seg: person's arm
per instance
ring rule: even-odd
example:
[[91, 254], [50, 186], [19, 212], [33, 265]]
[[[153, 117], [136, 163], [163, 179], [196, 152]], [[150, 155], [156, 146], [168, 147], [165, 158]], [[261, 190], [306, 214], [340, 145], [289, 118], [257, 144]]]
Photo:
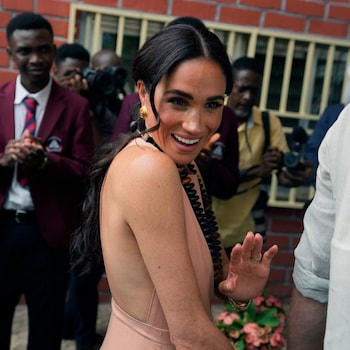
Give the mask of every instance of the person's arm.
[[267, 150], [263, 155], [262, 161], [260, 165], [255, 165], [247, 169], [240, 169], [240, 183], [246, 182], [256, 178], [266, 178], [270, 177], [273, 171], [279, 169], [282, 159], [282, 154], [277, 147], [270, 146]]
[[319, 147], [322, 141], [328, 130], [333, 124], [337, 119], [344, 106], [343, 104], [339, 104], [335, 105], [332, 105], [326, 108], [318, 120], [312, 133], [305, 145], [304, 152], [304, 159], [312, 162], [314, 166], [314, 170], [311, 176], [311, 180], [315, 185], [316, 172], [318, 165], [318, 153]]
[[277, 176], [279, 184], [288, 187], [294, 187], [302, 185], [309, 185], [312, 180], [315, 169], [313, 163], [308, 160], [301, 160], [300, 163], [303, 167], [295, 169], [284, 167], [278, 172]]
[[[208, 162], [207, 176], [203, 175], [210, 194], [218, 198], [227, 199], [231, 197], [236, 193], [239, 182], [239, 171], [238, 167], [239, 157], [239, 152], [237, 128], [237, 119], [228, 107], [224, 107], [222, 121], [217, 132], [220, 134], [220, 138], [211, 145], [211, 152], [207, 154]], [[196, 162], [199, 166], [197, 157]]]
[[283, 159], [283, 153], [289, 152], [289, 148], [287, 142], [282, 126], [280, 119], [276, 116], [274, 114], [270, 114], [271, 145], [271, 146], [279, 148], [277, 149], [282, 152], [279, 162], [279, 165], [274, 168], [278, 170], [277, 175], [277, 179], [279, 184], [287, 187], [294, 187], [305, 184], [309, 184], [314, 168], [312, 162], [305, 160], [300, 160], [303, 165], [300, 169], [290, 169], [284, 166]]
[[287, 322], [288, 326], [287, 339], [288, 350], [318, 350], [323, 349], [323, 343], [325, 330], [327, 310], [327, 303], [321, 303], [312, 299], [305, 297], [294, 287], [288, 313]]
[[[301, 235], [300, 240], [294, 252], [295, 258], [293, 273], [294, 288], [290, 304], [287, 323], [287, 346], [289, 350], [323, 349], [326, 326], [326, 319], [329, 315], [327, 309], [330, 298], [331, 272], [331, 261], [336, 264], [337, 275], [336, 279], [342, 284], [341, 269], [331, 257], [331, 248], [336, 228], [336, 217], [340, 215], [340, 211], [335, 216], [336, 210], [335, 204], [341, 199], [338, 194], [334, 195], [334, 184], [339, 183], [333, 176], [334, 162], [342, 164], [335, 159], [337, 152], [337, 147], [339, 136], [333, 144], [325, 144], [325, 147], [321, 147], [320, 168], [317, 179], [318, 186], [314, 198], [306, 212], [303, 221], [304, 230]], [[342, 230], [342, 236], [346, 233]], [[344, 347], [333, 347], [339, 349]], [[336, 291], [339, 287], [333, 288]], [[342, 256], [337, 252], [337, 256]]]
[[54, 78], [55, 80], [58, 84], [67, 88], [73, 92], [80, 94], [82, 94], [82, 92], [87, 92], [89, 88], [88, 85], [87, 80], [80, 75], [80, 70], [81, 69], [77, 68], [73, 70], [68, 70], [65, 75], [59, 74], [54, 74]]
[[325, 135], [330, 127], [331, 127], [338, 117], [344, 106], [343, 104], [336, 104], [338, 105], [333, 105], [326, 108], [320, 117], [315, 126], [313, 132], [306, 142], [304, 152], [304, 159], [310, 160], [314, 163], [315, 169], [318, 165], [318, 150], [321, 143]]
[[4, 169], [14, 168], [15, 164], [17, 163], [21, 156], [20, 152], [21, 142], [20, 140], [10, 139], [5, 146], [3, 153], [0, 154], [0, 175]]

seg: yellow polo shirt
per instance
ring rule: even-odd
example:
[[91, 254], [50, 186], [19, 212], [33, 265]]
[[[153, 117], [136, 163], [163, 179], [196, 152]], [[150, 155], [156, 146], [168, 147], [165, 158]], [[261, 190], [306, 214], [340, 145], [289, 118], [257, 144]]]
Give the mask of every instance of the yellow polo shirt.
[[[226, 200], [221, 199], [214, 197], [212, 198], [214, 211], [218, 222], [219, 230], [224, 247], [230, 247], [242, 241], [248, 231], [255, 231], [255, 224], [252, 216], [251, 211], [258, 197], [260, 189], [259, 184], [261, 179], [257, 178], [239, 185], [236, 195]], [[248, 124], [248, 131], [247, 128], [247, 123], [242, 124], [238, 127], [239, 153], [239, 169], [245, 169], [262, 163], [262, 159], [265, 143], [265, 134], [262, 119], [261, 111], [255, 106], [252, 111], [253, 119]], [[278, 147], [282, 152], [288, 152], [289, 149], [285, 135], [279, 118], [269, 112], [270, 128], [270, 145]]]

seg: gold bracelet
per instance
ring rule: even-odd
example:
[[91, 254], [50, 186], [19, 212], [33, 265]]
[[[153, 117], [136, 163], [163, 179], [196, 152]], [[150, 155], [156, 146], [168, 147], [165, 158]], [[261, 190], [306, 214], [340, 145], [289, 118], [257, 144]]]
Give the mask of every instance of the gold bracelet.
[[228, 298], [228, 301], [233, 308], [237, 311], [245, 311], [249, 307], [251, 300], [245, 301], [238, 301], [231, 298]]

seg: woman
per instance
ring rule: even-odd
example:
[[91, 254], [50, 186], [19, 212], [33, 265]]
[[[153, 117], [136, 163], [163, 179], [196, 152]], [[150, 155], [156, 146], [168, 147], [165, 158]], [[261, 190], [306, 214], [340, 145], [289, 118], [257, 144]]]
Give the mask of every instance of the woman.
[[77, 236], [75, 243], [82, 260], [98, 258], [100, 242], [96, 232], [100, 232], [104, 264], [112, 296], [112, 313], [102, 350], [119, 349], [145, 350], [150, 349], [233, 350], [228, 341], [211, 321], [210, 302], [215, 286], [218, 293], [224, 298], [229, 298], [236, 307], [245, 307], [248, 303], [241, 300], [248, 300], [258, 295], [264, 287], [269, 271], [270, 262], [277, 251], [277, 246], [273, 246], [261, 257], [262, 239], [259, 234], [248, 233], [244, 243], [233, 248], [229, 262], [219, 241], [215, 220], [200, 176], [193, 161], [217, 129], [220, 123], [225, 97], [232, 90], [232, 72], [225, 49], [214, 33], [184, 25], [175, 25], [166, 28], [147, 41], [137, 54], [133, 66], [133, 74], [141, 103], [139, 128], [135, 135], [123, 140], [119, 139], [113, 149], [108, 144], [98, 158], [91, 175], [91, 188], [85, 206], [86, 221]]

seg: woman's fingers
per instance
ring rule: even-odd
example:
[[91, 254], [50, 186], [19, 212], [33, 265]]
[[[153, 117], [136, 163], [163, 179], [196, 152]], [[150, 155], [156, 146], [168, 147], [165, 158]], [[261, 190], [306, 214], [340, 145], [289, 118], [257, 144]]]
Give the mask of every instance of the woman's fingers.
[[267, 264], [270, 264], [275, 255], [276, 255], [278, 251], [278, 246], [276, 245], [274, 245], [271, 247], [263, 254], [262, 261], [263, 262]]

